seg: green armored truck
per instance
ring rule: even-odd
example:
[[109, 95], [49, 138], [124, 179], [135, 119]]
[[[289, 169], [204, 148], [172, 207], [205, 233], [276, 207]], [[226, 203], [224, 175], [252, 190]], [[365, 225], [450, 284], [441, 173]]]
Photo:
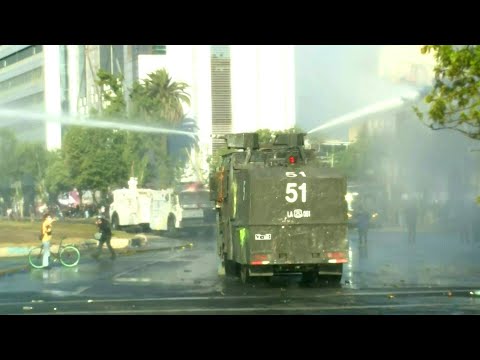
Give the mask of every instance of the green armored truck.
[[216, 202], [218, 231], [217, 248], [225, 275], [238, 276], [244, 284], [253, 276], [269, 277], [287, 273], [301, 273], [304, 281], [314, 281], [320, 276], [326, 276], [330, 282], [340, 283], [344, 264], [348, 262], [347, 218], [346, 179], [332, 169], [314, 164], [304, 145], [305, 134], [279, 134], [271, 144], [260, 146], [257, 134], [253, 133], [225, 134], [225, 139], [230, 152], [222, 157], [222, 163], [210, 180], [211, 197]]

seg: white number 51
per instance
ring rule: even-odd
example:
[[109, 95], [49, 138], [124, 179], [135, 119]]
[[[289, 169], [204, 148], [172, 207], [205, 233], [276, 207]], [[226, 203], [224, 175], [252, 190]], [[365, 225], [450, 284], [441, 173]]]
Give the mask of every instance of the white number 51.
[[[292, 203], [296, 201], [297, 201], [298, 197], [297, 187], [298, 184], [294, 183], [287, 183], [286, 190], [286, 194], [285, 198], [288, 202]], [[306, 202], [306, 183], [304, 183], [299, 186], [298, 187], [299, 190], [301, 190], [301, 200], [302, 202]]]

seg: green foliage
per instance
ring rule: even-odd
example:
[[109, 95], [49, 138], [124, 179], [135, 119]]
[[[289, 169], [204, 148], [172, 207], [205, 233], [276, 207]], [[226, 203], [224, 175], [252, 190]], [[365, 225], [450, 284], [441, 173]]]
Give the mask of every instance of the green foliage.
[[[178, 177], [180, 164], [173, 164], [168, 155], [167, 138], [166, 134], [156, 134], [140, 133], [121, 130], [109, 130], [92, 128], [72, 127], [67, 130], [64, 136], [62, 150], [50, 166], [58, 172], [55, 176], [53, 169], [48, 175], [47, 188], [56, 193], [73, 184], [80, 189], [105, 190], [109, 187], [113, 188], [126, 185], [129, 177], [134, 176], [138, 178], [138, 185], [156, 188], [171, 186]], [[102, 70], [98, 70], [96, 84], [100, 87], [103, 106], [101, 112], [93, 108], [90, 113], [95, 119], [147, 123], [168, 127], [175, 125], [184, 117], [182, 103], [190, 104], [189, 96], [184, 90], [189, 86], [184, 83], [173, 82], [165, 69], [153, 73], [142, 83], [136, 81], [129, 95], [132, 102], [131, 112], [127, 113], [124, 93], [123, 76], [116, 76]]]
[[70, 176], [72, 182], [81, 189], [87, 189], [106, 190], [110, 185], [124, 183], [128, 177], [128, 168], [124, 158], [120, 156], [124, 150], [124, 133], [119, 131], [78, 127], [72, 127], [65, 133], [63, 151], [66, 167], [66, 171]]
[[279, 130], [273, 131], [269, 129], [260, 129], [255, 132], [259, 135], [259, 141], [261, 144], [265, 144], [269, 143], [273, 141], [276, 135], [282, 134], [295, 133], [304, 133], [306, 132], [299, 127], [295, 126], [294, 127], [283, 130]]
[[25, 204], [29, 204], [33, 203], [35, 196], [35, 190], [39, 182], [41, 182], [46, 173], [48, 162], [48, 153], [42, 144], [35, 143], [19, 142], [12, 131], [3, 129], [0, 132], [0, 149], [1, 153], [6, 155], [0, 157], [0, 195], [4, 200], [8, 207], [11, 205], [12, 196], [24, 195]]
[[272, 130], [268, 129], [260, 129], [255, 132], [259, 135], [259, 140], [260, 144], [265, 144], [270, 143], [273, 139], [274, 133]]
[[[122, 74], [117, 76], [100, 69], [97, 73], [98, 80], [96, 78], [95, 83], [100, 87], [102, 96], [103, 110], [100, 116], [103, 118], [109, 118], [122, 119], [127, 117], [126, 106], [124, 95], [123, 84], [124, 78]], [[98, 115], [98, 111], [92, 108], [91, 115], [93, 116]]]
[[[49, 153], [40, 144], [18, 143], [12, 131], [0, 130], [0, 152], [10, 155], [0, 157], [0, 195], [8, 205], [14, 192], [13, 184], [21, 184], [24, 196], [28, 193], [29, 199], [33, 199], [35, 189], [46, 190], [55, 198], [60, 193], [76, 187], [82, 190], [105, 190], [126, 185], [129, 176], [139, 177], [139, 184], [157, 188], [172, 186], [178, 177], [183, 164], [173, 163], [168, 156], [166, 135], [129, 132], [121, 130], [90, 128], [74, 126], [67, 129], [64, 135], [62, 149]], [[92, 109], [90, 113], [96, 120], [125, 120], [130, 122], [141, 121], [171, 127], [178, 123], [184, 116], [182, 103], [190, 104], [190, 97], [185, 91], [188, 85], [184, 83], [173, 82], [165, 69], [150, 74], [144, 83], [135, 83], [134, 88], [130, 94], [133, 109], [131, 114], [127, 113], [124, 93], [123, 76], [116, 76], [102, 70], [98, 70], [96, 84], [101, 88], [102, 110]]]
[[347, 149], [336, 154], [337, 160], [335, 167], [345, 175], [349, 180], [354, 181], [364, 180], [369, 177], [367, 172], [375, 163], [375, 159], [378, 154], [373, 147], [373, 139], [366, 135], [366, 130], [361, 130], [356, 141], [349, 145]]
[[48, 163], [48, 153], [43, 145], [38, 143], [18, 143], [16, 150], [15, 156], [18, 166], [17, 174], [19, 178], [24, 178], [27, 176], [31, 176], [32, 180], [36, 181], [40, 181], [45, 175]]
[[162, 69], [155, 72], [148, 74], [148, 78], [141, 82], [136, 81], [130, 94], [132, 102], [132, 117], [141, 119], [148, 122], [169, 125], [177, 124], [183, 119], [184, 115], [182, 103], [190, 105], [190, 97], [186, 90], [189, 86], [183, 82], [173, 82], [165, 69]]
[[[15, 151], [17, 146], [17, 140], [13, 132], [8, 130], [0, 130], [0, 153], [3, 154], [0, 158], [0, 183], [10, 185], [14, 180], [16, 174], [17, 168], [17, 161], [14, 156], [10, 156], [12, 154], [16, 152]], [[9, 156], [5, 156], [7, 153]]]
[[[296, 126], [288, 129], [273, 131], [269, 129], [260, 129], [255, 132], [259, 135], [259, 144], [268, 144], [274, 141], [275, 135], [287, 133], [304, 133], [304, 131], [300, 128]], [[207, 161], [209, 162], [210, 172], [214, 171], [221, 165], [222, 156], [233, 151], [230, 150], [226, 146], [218, 149], [216, 153], [209, 157]]]
[[429, 118], [427, 122], [423, 113], [416, 106], [414, 109], [420, 119], [427, 123], [429, 127], [435, 130], [444, 129], [452, 129], [460, 132], [474, 139], [480, 139], [480, 45], [472, 45], [457, 46], [451, 45], [426, 45], [421, 50], [423, 54], [433, 53], [436, 63], [434, 70], [435, 76], [434, 86], [425, 97], [425, 102], [429, 105], [428, 110]]
[[52, 194], [54, 199], [59, 193], [68, 191], [72, 189], [74, 185], [72, 181], [66, 161], [64, 155], [64, 151], [58, 150], [48, 153], [48, 165], [47, 167], [43, 185], [48, 193]]
[[222, 156], [227, 154], [233, 152], [233, 150], [229, 149], [225, 146], [217, 150], [214, 154], [209, 156], [207, 160], [207, 161], [209, 165], [210, 173], [212, 173], [218, 170], [221, 165], [222, 161]]

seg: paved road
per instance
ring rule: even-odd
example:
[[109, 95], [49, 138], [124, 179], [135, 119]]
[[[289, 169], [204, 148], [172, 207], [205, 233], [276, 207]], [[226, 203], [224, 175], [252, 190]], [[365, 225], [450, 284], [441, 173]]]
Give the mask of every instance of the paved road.
[[215, 255], [215, 245], [211, 239], [190, 239], [194, 247], [168, 251], [143, 253], [119, 258], [113, 262], [107, 259], [98, 262], [84, 257], [77, 268], [54, 267], [50, 270], [37, 270], [9, 275], [0, 279], [0, 314], [256, 314], [480, 314], [480, 280], [479, 243], [463, 244], [452, 235], [420, 234], [415, 245], [408, 245], [404, 233], [372, 232], [367, 247], [359, 247], [354, 232], [350, 236], [351, 263], [345, 267], [341, 285], [332, 286], [321, 282], [310, 286], [302, 285], [297, 276], [276, 277], [269, 282], [259, 281], [243, 286], [238, 279], [219, 277], [217, 273], [218, 260]]

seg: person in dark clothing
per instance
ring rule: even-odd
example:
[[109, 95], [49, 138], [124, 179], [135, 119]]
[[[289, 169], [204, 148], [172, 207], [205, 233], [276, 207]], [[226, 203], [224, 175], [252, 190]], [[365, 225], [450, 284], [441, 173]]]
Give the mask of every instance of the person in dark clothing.
[[357, 217], [357, 226], [359, 234], [359, 241], [360, 245], [366, 245], [370, 218], [370, 214], [364, 209], [360, 207]]
[[414, 203], [411, 203], [407, 208], [405, 213], [406, 217], [406, 223], [408, 231], [408, 242], [411, 243], [415, 243], [416, 237], [417, 214], [417, 209]]
[[113, 261], [116, 257], [116, 254], [114, 250], [111, 245], [111, 241], [112, 233], [110, 223], [105, 218], [101, 216], [97, 216], [96, 223], [98, 230], [100, 234], [99, 242], [97, 250], [92, 256], [97, 259], [101, 254], [102, 249], [105, 242], [111, 254], [111, 258]]

